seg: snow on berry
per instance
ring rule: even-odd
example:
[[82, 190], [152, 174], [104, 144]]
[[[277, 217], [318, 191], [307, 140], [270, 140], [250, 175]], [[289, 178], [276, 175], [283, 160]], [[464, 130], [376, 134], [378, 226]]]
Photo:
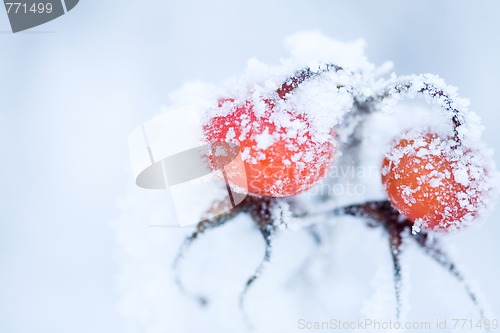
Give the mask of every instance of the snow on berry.
[[414, 130], [406, 132], [395, 140], [385, 156], [382, 169], [382, 180], [391, 204], [403, 214], [411, 220], [418, 221], [418, 227], [438, 231], [445, 231], [461, 229], [473, 223], [490, 208], [490, 202], [493, 196], [494, 168], [488, 154], [479, 147], [465, 147], [451, 137], [446, 137], [427, 130]]
[[[338, 43], [328, 40], [325, 45], [319, 45], [326, 40], [317, 34], [309, 34], [309, 44], [316, 52], [315, 56], [306, 56], [297, 50], [295, 42], [289, 40], [294, 58], [283, 60], [281, 65], [271, 66], [263, 64], [255, 59], [251, 60], [245, 73], [240, 77], [229, 81], [225, 87], [217, 105], [204, 112], [203, 119], [205, 138], [208, 142], [225, 141], [240, 145], [247, 176], [249, 193], [262, 196], [280, 197], [295, 195], [308, 190], [324, 177], [335, 158], [336, 150], [336, 136], [335, 127], [341, 123], [345, 115], [353, 106], [353, 93], [360, 94], [362, 89], [354, 91], [357, 82], [372, 82], [368, 79], [363, 80], [344, 68], [327, 65], [338, 60], [346, 60], [346, 53], [338, 51]], [[354, 55], [346, 64], [351, 70], [373, 70], [374, 66], [367, 62], [362, 51], [362, 44], [356, 42], [355, 46], [346, 46], [345, 49], [350, 49]], [[243, 177], [236, 175], [228, 179], [229, 183], [241, 188], [244, 184], [238, 184]], [[299, 72], [306, 62], [309, 66], [306, 71]], [[306, 35], [298, 35], [295, 39], [302, 40]], [[359, 67], [354, 65], [353, 59], [357, 59]], [[290, 78], [292, 72], [299, 73]]]
[[[247, 280], [240, 296], [240, 309], [244, 310], [244, 297], [253, 283], [262, 276], [263, 269], [271, 259], [274, 240], [280, 231], [311, 227], [307, 231], [318, 245], [329, 238], [320, 232], [317, 224], [338, 221], [347, 216], [357, 218], [370, 228], [377, 227], [383, 231], [389, 245], [394, 281], [395, 311], [391, 314], [400, 319], [407, 291], [402, 255], [410, 241], [462, 283], [472, 303], [478, 308], [481, 318], [486, 318], [482, 304], [458, 267], [447, 254], [437, 234], [430, 232], [456, 230], [474, 224], [492, 208], [497, 178], [490, 152], [481, 145], [482, 126], [477, 115], [467, 110], [468, 101], [459, 97], [456, 89], [447, 85], [438, 77], [430, 74], [405, 76], [387, 75], [392, 66], [388, 62], [377, 68], [366, 60], [363, 42], [340, 43], [317, 33], [301, 33], [286, 39], [291, 57], [275, 65], [264, 64], [256, 59], [250, 59], [243, 74], [217, 87], [198, 83], [189, 84], [172, 96], [173, 108], [188, 104], [199, 110], [203, 132], [197, 140], [214, 148], [209, 160], [213, 168], [226, 168], [225, 178], [233, 190], [245, 188], [250, 194], [231, 210], [219, 214], [212, 209], [210, 216], [199, 223], [182, 245], [174, 264], [177, 286], [189, 296], [206, 304], [206, 298], [193, 293], [181, 280], [178, 267], [190, 246], [209, 230], [220, 227], [235, 220], [236, 216], [248, 215], [265, 242], [264, 258]], [[224, 167], [233, 155], [224, 150], [236, 146], [245, 165], [245, 178], [237, 171]], [[408, 105], [408, 100], [423, 95], [426, 105]], [[314, 192], [317, 184], [327, 184], [326, 191]], [[352, 194], [348, 189], [350, 182], [361, 186]], [[392, 142], [384, 155], [384, 149], [392, 138]], [[339, 193], [337, 185], [345, 186]]]
[[[228, 180], [231, 184], [243, 188], [248, 188], [249, 193], [262, 196], [280, 197], [294, 195], [308, 189], [316, 183], [325, 173], [332, 161], [335, 150], [332, 133], [321, 135], [312, 128], [311, 121], [302, 114], [297, 114], [290, 110], [284, 110], [270, 101], [264, 101], [265, 107], [261, 110], [256, 111], [257, 107], [249, 100], [238, 103], [232, 100], [222, 100], [219, 107], [226, 109], [226, 104], [230, 105], [231, 110], [222, 116], [214, 112], [208, 123], [203, 126], [208, 142], [214, 142], [225, 141], [238, 144], [242, 152], [242, 157], [245, 164], [246, 177], [237, 174], [229, 175]], [[241, 184], [241, 180], [248, 181], [248, 184]]]

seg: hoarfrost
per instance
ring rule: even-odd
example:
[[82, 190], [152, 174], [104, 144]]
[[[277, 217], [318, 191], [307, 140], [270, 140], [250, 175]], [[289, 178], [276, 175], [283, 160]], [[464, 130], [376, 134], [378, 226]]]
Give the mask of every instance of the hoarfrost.
[[[300, 151], [297, 145], [310, 141], [321, 143], [332, 140], [331, 128], [335, 128], [337, 142], [346, 143], [361, 122], [360, 118], [343, 123], [355, 104], [354, 96], [360, 101], [379, 99], [376, 109], [380, 112], [370, 116], [364, 124], [364, 131], [360, 134], [361, 142], [358, 166], [376, 169], [375, 175], [365, 172], [352, 178], [364, 186], [362, 193], [357, 196], [343, 193], [334, 199], [340, 203], [352, 201], [385, 198], [380, 182], [380, 171], [385, 176], [390, 168], [386, 166], [379, 170], [384, 146], [395, 148], [387, 139], [396, 136], [413, 143], [400, 149], [391, 149], [387, 157], [395, 165], [411, 154], [420, 159], [447, 157], [453, 162], [450, 170], [430, 161], [418, 167], [417, 172], [425, 171], [418, 181], [419, 185], [426, 184], [438, 189], [451, 177], [465, 188], [455, 194], [460, 206], [468, 211], [461, 221], [443, 222], [448, 229], [458, 229], [459, 224], [475, 224], [478, 217], [485, 216], [495, 196], [496, 178], [490, 152], [481, 145], [480, 139], [483, 128], [478, 115], [468, 110], [469, 101], [458, 97], [456, 88], [447, 85], [437, 76], [428, 74], [398, 77], [394, 73], [388, 78], [382, 78], [393, 68], [389, 62], [377, 67], [369, 63], [364, 53], [364, 42], [343, 43], [332, 40], [316, 32], [297, 34], [287, 39], [285, 43], [290, 52], [290, 57], [282, 60], [278, 65], [268, 65], [254, 58], [249, 60], [243, 75], [231, 79], [217, 87], [198, 82], [186, 84], [180, 91], [171, 94], [171, 109], [188, 104], [196, 106], [203, 123], [207, 123], [212, 117], [229, 115], [247, 102], [251, 104], [256, 117], [266, 117], [277, 130], [272, 134], [268, 128], [258, 127], [254, 138], [257, 152], [253, 154], [250, 148], [243, 148], [241, 155], [243, 160], [252, 163], [265, 158], [265, 150], [279, 140], [285, 140], [286, 148], [292, 152], [290, 158], [282, 160], [284, 165], [307, 166], [312, 159], [311, 151]], [[391, 318], [394, 300], [388, 270], [384, 275], [380, 269], [372, 285], [376, 291], [371, 301], [365, 303], [364, 314], [378, 318]], [[325, 64], [342, 65], [343, 71], [329, 73], [303, 83], [283, 100], [276, 100], [276, 90], [291, 74], [305, 67], [317, 72]], [[468, 149], [456, 148], [456, 141], [435, 139], [428, 142], [424, 139], [425, 133], [435, 133], [437, 138], [450, 138], [454, 133], [449, 116], [453, 114], [459, 109], [462, 124], [454, 129], [461, 141]], [[239, 119], [240, 136], [232, 127], [224, 138], [230, 142], [246, 139], [254, 123], [248, 116], [242, 115]], [[418, 107], [402, 103], [404, 97], [415, 98], [422, 95], [433, 107]], [[409, 205], [417, 202], [414, 196], [417, 187], [405, 186], [402, 190]], [[289, 207], [278, 207], [272, 212], [283, 220], [292, 220]], [[417, 234], [428, 225], [425, 219], [415, 219], [411, 234]], [[348, 185], [347, 176], [335, 177], [337, 184]], [[275, 100], [275, 109], [270, 114], [268, 100]], [[293, 227], [301, 226], [301, 221], [294, 219]], [[278, 180], [274, 186], [282, 186], [286, 181]], [[288, 225], [281, 223], [278, 228], [286, 229]], [[225, 101], [217, 105], [217, 99]], [[429, 128], [429, 118], [433, 123]], [[437, 198], [444, 201], [450, 198]], [[403, 176], [396, 173], [395, 178]]]

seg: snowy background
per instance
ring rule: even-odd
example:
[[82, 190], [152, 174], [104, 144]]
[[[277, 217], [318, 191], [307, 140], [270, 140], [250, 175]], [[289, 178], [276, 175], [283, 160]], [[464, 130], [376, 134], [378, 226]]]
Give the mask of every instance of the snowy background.
[[[500, 24], [497, 18], [500, 5], [493, 1], [426, 1], [399, 3], [392, 1], [242, 1], [182, 2], [159, 1], [141, 2], [82, 0], [74, 10], [57, 20], [27, 32], [11, 35], [6, 14], [0, 14], [0, 150], [2, 154], [0, 216], [0, 332], [155, 332], [242, 331], [242, 326], [236, 306], [239, 289], [262, 255], [262, 242], [246, 218], [209, 235], [193, 248], [183, 265], [186, 284], [211, 296], [213, 304], [206, 312], [176, 291], [169, 266], [186, 230], [156, 229], [147, 226], [168, 217], [168, 203], [163, 195], [135, 188], [129, 165], [127, 138], [133, 128], [157, 114], [169, 101], [168, 95], [187, 81], [198, 80], [216, 84], [243, 71], [249, 58], [254, 56], [267, 63], [275, 63], [287, 55], [282, 40], [290, 34], [305, 30], [319, 30], [330, 37], [345, 41], [363, 38], [367, 44], [366, 55], [376, 66], [391, 59], [398, 74], [429, 72], [440, 75], [472, 101], [471, 108], [483, 118], [485, 142], [500, 151], [496, 97], [500, 86], [499, 39]], [[297, 329], [297, 320], [353, 320], [370, 313], [384, 318], [391, 315], [392, 303], [380, 307], [380, 299], [391, 294], [389, 259], [384, 238], [376, 231], [364, 229], [356, 220], [338, 225], [332, 232], [333, 249], [327, 249], [331, 270], [327, 278], [294, 274], [312, 246], [308, 237], [300, 232], [284, 234], [277, 242], [274, 264], [248, 295], [248, 312], [261, 332], [290, 332]], [[476, 318], [476, 313], [457, 283], [435, 264], [410, 250], [409, 320], [419, 321], [457, 318]], [[450, 238], [456, 256], [479, 283], [496, 317], [500, 317], [500, 298], [498, 258], [499, 209], [485, 224]]]

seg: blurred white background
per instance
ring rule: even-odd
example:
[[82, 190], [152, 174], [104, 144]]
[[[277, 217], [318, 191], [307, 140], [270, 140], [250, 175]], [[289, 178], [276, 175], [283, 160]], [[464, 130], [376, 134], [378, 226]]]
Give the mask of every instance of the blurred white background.
[[[124, 332], [128, 325], [118, 310], [123, 291], [117, 286], [121, 259], [116, 240], [116, 227], [112, 222], [121, 213], [117, 203], [133, 185], [128, 156], [127, 137], [132, 129], [157, 113], [168, 102], [167, 95], [191, 79], [216, 83], [242, 72], [249, 57], [255, 56], [264, 62], [275, 63], [286, 54], [281, 40], [292, 33], [304, 30], [319, 30], [330, 37], [345, 41], [361, 38], [367, 41], [367, 54], [371, 62], [379, 65], [387, 60], [393, 60], [397, 74], [429, 72], [442, 76], [448, 83], [459, 87], [460, 94], [471, 99], [471, 108], [480, 114], [486, 127], [484, 140], [500, 152], [498, 96], [500, 77], [499, 3], [495, 1], [424, 0], [399, 2], [386, 0], [232, 1], [117, 1], [82, 0], [70, 13], [52, 22], [23, 33], [11, 34], [5, 12], [0, 12], [0, 171], [0, 332], [77, 332]], [[498, 210], [485, 225], [455, 236], [453, 240], [461, 261], [479, 281], [496, 314], [500, 314], [500, 271], [498, 259], [500, 227]], [[173, 239], [180, 241], [180, 233], [175, 230]], [[139, 325], [134, 332], [145, 332]], [[419, 271], [416, 263], [411, 272]], [[294, 327], [296, 317], [288, 325]]]

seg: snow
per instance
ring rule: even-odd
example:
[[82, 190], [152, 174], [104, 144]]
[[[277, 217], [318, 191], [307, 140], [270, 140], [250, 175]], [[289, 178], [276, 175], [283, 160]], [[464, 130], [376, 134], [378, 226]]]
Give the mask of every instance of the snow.
[[[401, 137], [414, 142], [403, 149], [392, 149], [386, 155], [395, 164], [411, 152], [420, 157], [445, 155], [455, 162], [451, 173], [438, 171], [432, 163], [424, 164], [423, 168], [432, 172], [418, 181], [438, 188], [444, 179], [452, 177], [459, 183], [467, 187], [467, 192], [456, 193], [461, 206], [470, 210], [463, 220], [450, 222], [452, 228], [461, 223], [477, 225], [476, 218], [486, 216], [494, 198], [495, 170], [488, 151], [480, 142], [482, 127], [476, 114], [468, 110], [468, 102], [458, 96], [455, 88], [446, 85], [442, 79], [433, 75], [406, 76], [386, 75], [392, 68], [388, 62], [379, 67], [369, 63], [365, 55], [363, 42], [340, 43], [315, 32], [297, 34], [285, 40], [290, 55], [277, 65], [266, 64], [254, 58], [250, 59], [243, 74], [224, 82], [216, 87], [202, 83], [188, 84], [172, 95], [172, 108], [177, 108], [185, 103], [195, 105], [202, 122], [206, 124], [213, 117], [229, 116], [239, 104], [250, 102], [257, 117], [266, 115], [269, 106], [262, 100], [276, 98], [275, 91], [290, 74], [306, 66], [318, 72], [325, 63], [334, 63], [344, 67], [343, 71], [329, 73], [303, 83], [285, 99], [279, 100], [269, 120], [276, 128], [285, 130], [283, 135], [273, 135], [266, 129], [254, 137], [259, 154], [254, 155], [249, 149], [243, 149], [241, 156], [243, 160], [253, 162], [250, 157], [265, 158], [265, 150], [279, 139], [293, 139], [300, 143], [306, 140], [321, 143], [331, 140], [331, 131], [334, 126], [339, 147], [352, 139], [351, 134], [362, 125], [361, 142], [358, 153], [340, 152], [330, 173], [317, 185], [330, 194], [339, 187], [343, 191], [332, 199], [336, 205], [386, 198], [379, 176], [389, 170], [380, 168], [384, 154], [393, 144], [394, 137]], [[340, 254], [328, 253], [333, 256], [332, 262], [345, 260], [343, 269], [365, 272], [355, 278], [343, 271], [333, 274], [335, 285], [324, 281], [315, 287], [302, 282], [294, 291], [286, 290], [278, 283], [263, 282], [263, 287], [256, 286], [251, 293], [248, 307], [250, 318], [263, 319], [262, 315], [277, 309], [291, 313], [312, 313], [295, 309], [293, 304], [305, 302], [305, 298], [295, 295], [309, 289], [313, 289], [319, 302], [347, 318], [394, 319], [394, 297], [391, 265], [387, 261], [387, 254], [380, 247], [366, 252], [377, 259], [365, 264], [378, 272], [374, 274], [363, 268], [353, 268], [349, 255], [340, 260]], [[242, 325], [236, 309], [238, 290], [236, 275], [241, 283], [255, 265], [246, 259], [236, 260], [231, 268], [239, 272], [229, 274], [233, 279], [209, 277], [207, 282], [196, 277], [210, 275], [209, 262], [219, 260], [202, 255], [201, 246], [209, 246], [205, 241], [184, 265], [184, 275], [191, 276], [190, 287], [214, 293], [219, 286], [217, 279], [230, 284], [212, 310], [208, 309], [203, 318], [218, 311], [228, 311], [234, 318], [223, 325], [225, 331], [239, 331]], [[244, 217], [236, 217], [235, 233], [218, 235], [224, 227], [213, 231], [212, 240], [232, 245], [219, 253], [254, 257], [262, 252], [255, 238], [238, 243], [245, 237], [236, 233], [251, 234], [249, 226], [241, 225]], [[172, 307], [172, 303], [148, 292], [141, 296], [132, 293], [126, 294], [124, 303], [138, 301], [148, 307], [144, 317]], [[460, 140], [468, 149], [455, 149], [453, 140], [432, 140], [428, 146], [422, 134], [429, 131], [447, 137], [454, 134], [449, 115], [456, 109], [461, 112], [463, 124], [457, 128]], [[354, 104], [354, 97], [359, 101], [380, 98], [385, 96], [378, 105], [376, 114], [367, 116], [365, 122], [359, 117], [344, 123]], [[289, 239], [283, 243], [288, 245], [268, 268], [272, 279], [273, 267], [286, 257], [288, 261], [304, 257], [302, 246]], [[359, 233], [360, 242], [355, 245], [372, 244], [366, 229], [348, 218], [337, 218], [337, 229]], [[280, 230], [302, 231], [311, 224], [299, 219], [291, 219], [289, 207], [278, 207], [284, 214], [286, 224], [280, 224]], [[295, 153], [284, 162], [301, 166], [312, 160], [310, 152], [301, 152], [291, 140], [287, 148]], [[252, 122], [247, 116], [240, 119], [242, 134], [237, 138], [234, 130], [229, 130], [225, 138], [231, 142], [245, 139]], [[298, 197], [307, 206], [317, 198], [318, 194], [314, 188]], [[413, 187], [403, 188], [407, 204], [415, 203]], [[417, 219], [411, 233], [416, 234], [427, 225], [425, 219]], [[356, 289], [349, 279], [363, 280], [366, 287], [372, 279], [371, 288]], [[148, 262], [154, 267], [164, 267], [164, 258], [149, 258]], [[401, 290], [404, 299], [404, 316], [409, 312], [408, 289]], [[165, 245], [157, 243], [147, 245], [149, 252], [164, 251]], [[175, 288], [164, 281], [158, 288], [175, 295]], [[487, 193], [477, 203], [468, 200], [477, 193]], [[191, 308], [184, 300], [180, 303], [198, 316], [203, 310]], [[407, 103], [421, 95], [428, 104]], [[280, 279], [284, 280], [292, 272], [281, 269]], [[145, 283], [151, 279], [146, 273], [141, 274], [140, 280]], [[197, 327], [188, 320], [181, 320], [186, 327]], [[306, 116], [309, 124], [297, 120], [296, 116]], [[352, 184], [362, 186], [360, 191], [350, 191]], [[449, 97], [430, 98], [442, 91]], [[159, 327], [168, 328], [168, 323], [162, 318]], [[130, 240], [139, 244], [148, 240], [144, 238]], [[233, 98], [217, 106], [216, 100]], [[160, 221], [171, 214], [165, 210], [165, 216], [155, 219]], [[354, 165], [356, 172], [345, 172]], [[484, 170], [488, 170], [486, 181], [480, 177], [485, 175]], [[257, 326], [257, 331], [266, 332], [265, 328]], [[162, 276], [169, 275], [168, 271], [162, 269]], [[340, 304], [334, 299], [342, 299], [344, 304]], [[343, 243], [344, 252], [350, 247]], [[273, 185], [282, 186], [281, 180]], [[224, 271], [228, 269], [224, 258]]]
[[[149, 226], [173, 221], [170, 199], [164, 194], [134, 187], [126, 141], [131, 130], [152, 117], [166, 103], [169, 109], [195, 102], [213, 85], [216, 99], [222, 79], [243, 72], [247, 58], [255, 55], [261, 62], [272, 65], [289, 56], [281, 41], [285, 35], [313, 27], [343, 41], [366, 37], [366, 57], [377, 66], [387, 59], [393, 60], [398, 75], [431, 71], [458, 87], [461, 95], [471, 98], [471, 109], [479, 113], [485, 126], [484, 140], [498, 151], [500, 147], [498, 92], [500, 88], [500, 45], [498, 41], [500, 2], [444, 1], [376, 1], [222, 1], [216, 3], [209, 1], [155, 1], [143, 6], [131, 1], [87, 1], [67, 15], [29, 33], [10, 34], [6, 15], [2, 21], [2, 80], [0, 92], [2, 139], [2, 190], [1, 273], [0, 332], [77, 333], [142, 332], [242, 332], [235, 303], [243, 281], [261, 257], [261, 240], [250, 220], [242, 218], [204, 238], [186, 258], [183, 274], [188, 286], [211, 297], [211, 306], [201, 310], [172, 285], [171, 258], [190, 229], [155, 228]], [[368, 287], [378, 267], [390, 271], [390, 262], [377, 259], [387, 257], [385, 238], [376, 237], [378, 232], [361, 227], [357, 219], [337, 220], [319, 230], [326, 240], [321, 250], [312, 249], [313, 240], [301, 228], [277, 236], [276, 257], [258, 286], [249, 293], [248, 303], [259, 332], [297, 332], [297, 318], [327, 320], [334, 317], [344, 321], [360, 317], [359, 305], [376, 291]], [[412, 262], [410, 320], [420, 321], [450, 318], [477, 318], [477, 314], [455, 282], [417, 250], [407, 259]], [[458, 251], [456, 256], [478, 280], [496, 311], [490, 318], [500, 318], [500, 268], [498, 264], [500, 216], [498, 209], [486, 224], [446, 237]], [[411, 102], [404, 100], [375, 127], [385, 129], [362, 135], [371, 145], [363, 152], [377, 160], [385, 144], [378, 144], [414, 125], [416, 105], [424, 100], [417, 98]], [[185, 81], [204, 80], [203, 89], [189, 93], [183, 101], [167, 97]], [[363, 192], [381, 200], [384, 196], [378, 173], [364, 172], [363, 180], [373, 179]], [[433, 120], [442, 114], [438, 108], [426, 116]], [[227, 267], [248, 270], [238, 276]], [[353, 177], [345, 186], [336, 186], [345, 195]], [[117, 207], [115, 202], [126, 195], [128, 199]], [[121, 303], [122, 316], [116, 312], [116, 301]], [[308, 265], [300, 265], [310, 254], [312, 259]], [[109, 221], [119, 214], [113, 229]], [[379, 169], [380, 162], [369, 164]], [[370, 85], [362, 94], [369, 95]]]
[[467, 186], [470, 184], [471, 180], [469, 177], [468, 171], [464, 165], [459, 166], [453, 170], [453, 175], [456, 182], [465, 186]]
[[234, 139], [236, 134], [235, 133], [234, 129], [232, 128], [231, 127], [228, 131], [227, 136], [226, 134], [226, 139], [229, 143], [230, 142]]
[[[402, 196], [406, 204], [410, 207], [416, 203], [413, 193], [420, 191], [423, 184], [428, 184], [439, 192], [442, 187], [451, 189], [443, 192], [449, 191], [450, 196], [436, 196], [439, 205], [449, 208], [440, 223], [440, 227], [444, 229], [463, 227], [476, 224], [487, 216], [496, 196], [496, 169], [490, 158], [489, 154], [480, 141], [475, 142], [469, 137], [464, 139], [458, 147], [456, 141], [443, 139], [446, 127], [441, 124], [434, 124], [434, 127], [408, 130], [404, 133], [390, 145], [385, 156], [391, 161], [393, 170], [397, 170], [400, 162], [405, 158], [404, 163], [408, 163], [408, 158], [415, 167], [411, 170], [404, 166], [400, 172], [404, 173], [411, 172], [419, 175], [417, 187], [401, 186]], [[458, 202], [460, 206], [466, 210], [465, 215], [456, 221], [457, 213], [450, 202]], [[427, 226], [427, 217], [422, 216], [421, 226]], [[410, 143], [403, 146], [399, 145], [400, 139]], [[398, 179], [405, 175], [395, 172], [395, 177]], [[389, 171], [386, 167], [382, 173], [386, 176]], [[421, 166], [422, 161], [433, 161]], [[481, 131], [471, 126], [471, 131]], [[452, 186], [453, 182], [463, 187]], [[443, 134], [432, 134], [434, 130]]]

